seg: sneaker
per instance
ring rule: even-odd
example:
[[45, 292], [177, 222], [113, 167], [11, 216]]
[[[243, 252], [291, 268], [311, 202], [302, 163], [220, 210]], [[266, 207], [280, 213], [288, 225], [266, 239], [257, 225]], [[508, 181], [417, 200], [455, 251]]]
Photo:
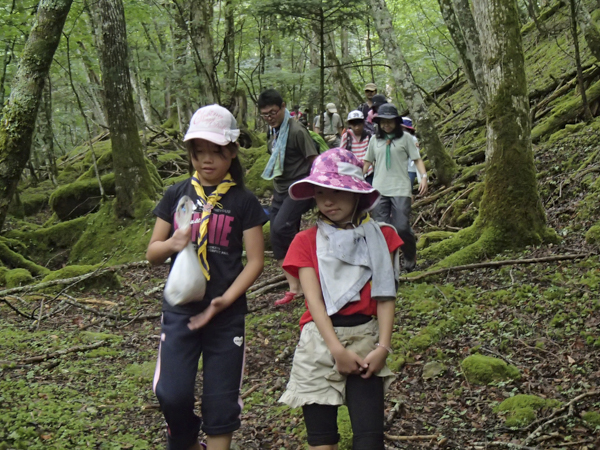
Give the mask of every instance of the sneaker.
[[416, 266], [416, 258], [413, 260], [404, 259], [403, 268], [405, 271], [410, 273], [411, 272], [415, 270]]
[[284, 305], [291, 302], [296, 296], [296, 293], [291, 292], [287, 291], [282, 298], [277, 300], [274, 302], [275, 306], [279, 306]]

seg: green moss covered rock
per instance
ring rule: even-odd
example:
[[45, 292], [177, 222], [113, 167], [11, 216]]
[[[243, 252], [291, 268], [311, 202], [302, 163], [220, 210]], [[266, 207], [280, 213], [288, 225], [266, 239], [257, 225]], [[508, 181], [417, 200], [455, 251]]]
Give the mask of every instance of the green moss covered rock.
[[[50, 197], [50, 205], [52, 209], [62, 221], [69, 220], [86, 214], [97, 209], [101, 202], [100, 192], [97, 179], [95, 177], [78, 181], [58, 188]], [[115, 178], [113, 172], [101, 177], [101, 180], [106, 195], [115, 195]]]
[[600, 427], [600, 413], [595, 411], [590, 411], [583, 414], [582, 417], [583, 420], [590, 425], [596, 427]]
[[[98, 269], [97, 265], [71, 265], [52, 272], [44, 277], [42, 282], [46, 282], [55, 280], [71, 278], [87, 274], [93, 272]], [[115, 272], [109, 272], [96, 277], [91, 277], [82, 281], [75, 286], [76, 289], [87, 288], [120, 288], [120, 283]], [[64, 286], [49, 287], [46, 291], [53, 292], [59, 291], [64, 288]]]
[[600, 246], [600, 223], [595, 225], [594, 225], [586, 232], [585, 239], [588, 244]]
[[509, 427], [520, 427], [525, 426], [534, 421], [537, 417], [537, 413], [542, 409], [547, 408], [551, 408], [559, 406], [560, 402], [556, 400], [550, 400], [532, 395], [519, 394], [505, 400], [495, 408], [495, 412], [506, 413], [506, 418], [505, 425]]
[[474, 354], [462, 361], [461, 366], [466, 377], [470, 383], [484, 385], [496, 381], [505, 381], [511, 379], [520, 379], [520, 372], [516, 367], [509, 365], [501, 359], [486, 356], [478, 354]]
[[33, 277], [29, 271], [21, 268], [9, 270], [4, 275], [6, 286], [7, 288], [11, 288], [18, 287], [30, 284], [33, 280]]
[[85, 230], [73, 248], [69, 256], [69, 264], [93, 265], [105, 261], [107, 265], [111, 265], [135, 261], [144, 260], [147, 247], [155, 221], [154, 216], [150, 213], [154, 206], [154, 202], [149, 202], [146, 206], [145, 214], [140, 213], [139, 218], [133, 219], [123, 219], [116, 217], [113, 208], [113, 201], [107, 201], [97, 212], [86, 217]]
[[273, 190], [273, 182], [268, 180], [264, 180], [261, 176], [268, 161], [270, 156], [266, 151], [266, 146], [259, 148], [261, 156], [258, 157], [253, 165], [249, 169], [246, 174], [246, 187], [254, 193], [258, 197], [266, 197], [270, 196]]

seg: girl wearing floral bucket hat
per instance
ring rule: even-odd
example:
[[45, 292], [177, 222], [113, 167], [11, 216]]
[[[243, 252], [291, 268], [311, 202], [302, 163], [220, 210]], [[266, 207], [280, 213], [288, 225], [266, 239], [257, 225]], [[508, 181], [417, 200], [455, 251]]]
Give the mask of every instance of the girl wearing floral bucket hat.
[[384, 450], [384, 392], [395, 377], [386, 365], [387, 354], [392, 353], [391, 342], [398, 274], [398, 249], [402, 243], [392, 226], [381, 226], [370, 218], [369, 212], [379, 200], [380, 194], [370, 185], [364, 181], [361, 162], [349, 151], [335, 147], [315, 159], [309, 176], [290, 185], [289, 195], [296, 200], [315, 198], [320, 215], [315, 226], [296, 235], [284, 260], [283, 269], [299, 279], [304, 292], [307, 309], [300, 320], [301, 334], [295, 353], [289, 383], [280, 401], [292, 407], [302, 407], [306, 425], [309, 448], [336, 450], [339, 439], [336, 420], [338, 405], [348, 405], [353, 431], [353, 450]]

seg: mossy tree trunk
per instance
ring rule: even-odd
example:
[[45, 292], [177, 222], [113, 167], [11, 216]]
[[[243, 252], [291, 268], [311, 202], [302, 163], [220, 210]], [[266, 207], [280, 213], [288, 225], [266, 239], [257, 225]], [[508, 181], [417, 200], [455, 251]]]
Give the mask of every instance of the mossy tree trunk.
[[469, 60], [472, 67], [478, 94], [480, 98], [480, 106], [485, 107], [487, 101], [485, 91], [485, 78], [483, 72], [480, 37], [477, 29], [475, 23], [469, 2], [469, 0], [454, 0], [453, 6], [456, 19], [461, 28], [465, 40], [466, 52], [466, 58]]
[[73, 0], [41, 0], [38, 6], [36, 21], [29, 35], [18, 66], [16, 74], [12, 82], [10, 97], [3, 111], [2, 121], [0, 123], [0, 230], [3, 226], [10, 203], [13, 197], [23, 170], [26, 166], [29, 159], [35, 123], [43, 88], [58, 44], [65, 21]]
[[422, 95], [416, 84], [410, 68], [407, 63], [397, 41], [398, 34], [394, 29], [391, 15], [384, 0], [369, 0], [372, 16], [383, 47], [392, 69], [392, 73], [396, 84], [400, 89], [408, 106], [421, 138], [421, 147], [424, 148], [435, 169], [438, 181], [445, 186], [450, 184], [456, 170], [456, 165], [445, 149], [436, 130], [435, 124], [430, 115]]
[[465, 76], [477, 101], [482, 107], [484, 106], [483, 91], [483, 87], [479, 87], [476, 80], [472, 62], [468, 55], [468, 51], [466, 41], [455, 14], [454, 9], [452, 4], [452, 0], [438, 0], [443, 19], [449, 32], [460, 59]]
[[99, 0], [95, 3], [102, 26], [100, 57], [105, 103], [111, 139], [116, 196], [115, 211], [119, 217], [135, 217], [135, 211], [147, 201], [154, 198], [156, 194], [150, 175], [145, 163], [136, 121], [128, 63], [128, 54], [126, 38], [125, 18], [122, 0]]
[[581, 61], [579, 42], [579, 37], [577, 31], [577, 6], [574, 0], [569, 0], [570, 6], [571, 32], [573, 40], [578, 83], [580, 93], [581, 97], [585, 120], [589, 122], [589, 121], [593, 120], [593, 116], [590, 110], [586, 95], [586, 90]]
[[52, 111], [52, 93], [50, 76], [48, 77], [43, 90], [41, 102], [37, 119], [37, 124], [36, 143], [43, 157], [47, 172], [47, 176], [56, 187], [58, 172], [54, 150], [54, 136], [52, 120], [53, 120]]
[[344, 114], [340, 111], [351, 110], [355, 107], [352, 105], [358, 105], [362, 103], [362, 97], [352, 82], [346, 71], [342, 66], [335, 52], [335, 42], [333, 38], [333, 33], [331, 33], [329, 38], [326, 38], [326, 57], [329, 64], [332, 68], [332, 75], [339, 87], [337, 94], [338, 102], [338, 109], [341, 117]]
[[577, 19], [585, 38], [587, 44], [591, 52], [596, 59], [600, 62], [600, 32], [594, 23], [589, 12], [584, 4], [579, 0], [577, 7]]
[[551, 239], [555, 236], [546, 226], [546, 220], [538, 192], [530, 135], [529, 104], [517, 3], [513, 0], [475, 0], [474, 4], [478, 27], [481, 33], [482, 51], [486, 79], [487, 115], [487, 136], [485, 184], [480, 213], [473, 226], [463, 230], [450, 240], [443, 242], [423, 253], [439, 256], [451, 255], [441, 262], [439, 266], [453, 266], [493, 255], [503, 250], [519, 248]]

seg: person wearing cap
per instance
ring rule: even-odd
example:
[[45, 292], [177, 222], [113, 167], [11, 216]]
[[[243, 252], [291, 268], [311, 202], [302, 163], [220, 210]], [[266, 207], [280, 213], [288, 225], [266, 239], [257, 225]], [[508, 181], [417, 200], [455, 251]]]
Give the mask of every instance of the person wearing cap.
[[373, 119], [378, 110], [381, 105], [388, 103], [387, 99], [383, 94], [378, 94], [373, 97], [372, 105], [366, 117], [366, 123], [371, 126], [372, 133], [375, 134], [376, 130], [375, 123], [374, 125]]
[[364, 88], [365, 95], [366, 101], [357, 107], [357, 110], [361, 111], [366, 118], [368, 113], [371, 108], [373, 104], [373, 97], [378, 93], [377, 87], [375, 83], [367, 83]]
[[[359, 161], [363, 161], [371, 137], [371, 133], [365, 129], [365, 121], [363, 113], [358, 110], [349, 112], [347, 120], [348, 128], [342, 136], [340, 147], [352, 151]], [[365, 180], [370, 184], [372, 184], [373, 174], [372, 168], [365, 176]]]
[[395, 377], [386, 364], [386, 357], [393, 352], [391, 339], [394, 317], [398, 267], [398, 248], [403, 243], [392, 227], [379, 224], [369, 217], [369, 212], [377, 203], [380, 195], [373, 187], [364, 181], [361, 162], [349, 151], [335, 147], [316, 158], [309, 176], [291, 185], [289, 191], [291, 197], [300, 201], [315, 198], [319, 212], [317, 225], [296, 235], [282, 266], [300, 280], [305, 294], [307, 309], [300, 319], [301, 335], [295, 351], [289, 382], [279, 401], [293, 408], [302, 407], [309, 448], [336, 449], [340, 437], [337, 428], [337, 410], [340, 405], [347, 404], [352, 419], [353, 449], [384, 450], [384, 393]]
[[[273, 89], [267, 89], [260, 94], [257, 104], [262, 117], [270, 127], [270, 137], [268, 143], [268, 147], [271, 157], [262, 175], [263, 179], [272, 180], [274, 188], [270, 212], [270, 239], [275, 259], [281, 265], [294, 236], [299, 232], [302, 215], [313, 207], [314, 203], [311, 199], [301, 202], [296, 202], [289, 198], [288, 189], [292, 183], [308, 175], [313, 161], [318, 154], [313, 140], [308, 131], [300, 122], [293, 120], [279, 92]], [[296, 296], [303, 294], [298, 280], [284, 271], [289, 286], [283, 297], [275, 302], [276, 306], [291, 302]]]
[[[341, 140], [341, 136], [343, 128], [343, 122], [337, 111], [336, 105], [333, 103], [328, 103], [326, 107], [326, 112], [324, 115], [324, 127], [323, 132], [324, 138], [330, 148], [334, 148], [339, 147]], [[316, 119], [314, 130], [316, 133], [320, 133], [320, 126], [321, 114]]]
[[[417, 138], [415, 129], [414, 129], [412, 120], [408, 117], [402, 117], [402, 128], [411, 136], [416, 147], [420, 151], [419, 147], [419, 143]], [[421, 178], [419, 173], [417, 170], [416, 166], [412, 160], [409, 160], [408, 165], [408, 171], [410, 182], [411, 189], [414, 184], [415, 178], [420, 184]]]
[[403, 132], [401, 117], [393, 104], [387, 103], [380, 106], [374, 120], [378, 125], [378, 130], [371, 140], [364, 159], [365, 163], [363, 170], [365, 174], [374, 165], [374, 171], [373, 186], [381, 192], [382, 196], [381, 200], [373, 212], [374, 219], [391, 224], [395, 227], [403, 242], [402, 250], [404, 258], [404, 269], [408, 271], [414, 270], [416, 263], [416, 240], [410, 224], [410, 219], [412, 196], [412, 189], [409, 178], [407, 168], [409, 160], [413, 160], [421, 176], [421, 181], [418, 194], [423, 195], [427, 192], [427, 178], [425, 166], [411, 136]]
[[[151, 264], [161, 264], [170, 257], [173, 271], [179, 254], [192, 243], [198, 255], [198, 266], [206, 280], [205, 294], [188, 303], [172, 305], [167, 297], [162, 303], [161, 335], [153, 387], [168, 426], [168, 448], [172, 450], [196, 450], [207, 447], [197, 441], [200, 428], [206, 433], [209, 450], [229, 450], [233, 432], [239, 428], [242, 406], [239, 394], [245, 358], [245, 315], [248, 311], [245, 293], [262, 272], [264, 263], [264, 244], [262, 227], [267, 218], [257, 198], [244, 187], [244, 171], [239, 161], [237, 140], [240, 132], [234, 117], [227, 109], [218, 105], [210, 105], [196, 110], [183, 141], [195, 173], [191, 177], [171, 186], [153, 211], [157, 217], [146, 255]], [[185, 200], [186, 195], [194, 206], [188, 227], [178, 227], [175, 218], [180, 200]], [[195, 414], [196, 379], [200, 355], [203, 361], [202, 419]], [[245, 249], [247, 262], [245, 267], [241, 258]], [[186, 273], [173, 273], [184, 278]]]

